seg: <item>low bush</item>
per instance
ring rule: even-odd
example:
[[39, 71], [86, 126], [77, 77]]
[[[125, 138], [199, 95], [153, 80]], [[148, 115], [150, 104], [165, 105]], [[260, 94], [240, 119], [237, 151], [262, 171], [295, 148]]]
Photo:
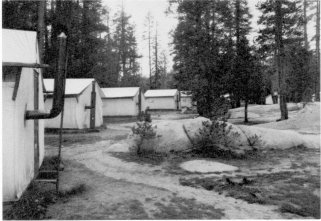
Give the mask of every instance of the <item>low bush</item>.
[[143, 111], [142, 110], [138, 116], [138, 119], [139, 121], [152, 122], [151, 117], [151, 116], [147, 111], [147, 109], [145, 112]]
[[230, 157], [236, 155], [234, 152], [236, 148], [233, 144], [235, 139], [239, 136], [239, 133], [232, 131], [232, 127], [225, 122], [227, 121], [219, 121], [217, 118], [210, 121], [206, 121], [202, 123], [202, 129], [201, 127], [194, 143], [194, 150], [199, 153], [205, 156], [210, 157]]
[[232, 130], [232, 126], [227, 124], [226, 120], [218, 120], [218, 117], [209, 121], [205, 121], [200, 129], [198, 134], [194, 143], [194, 151], [206, 157], [212, 157], [235, 158], [244, 158], [247, 154], [252, 153], [258, 149], [263, 143], [260, 136], [254, 135], [246, 138], [248, 142], [247, 146], [238, 146], [235, 141], [240, 135], [239, 133]]
[[255, 134], [249, 137], [247, 137], [248, 144], [252, 149], [256, 149], [264, 144], [264, 143], [261, 137]]
[[141, 147], [144, 140], [149, 139], [151, 139], [155, 137], [156, 135], [156, 133], [153, 128], [151, 123], [147, 121], [142, 121], [144, 122], [136, 122], [136, 126], [133, 126], [132, 129], [133, 134], [138, 135], [139, 137], [139, 141], [137, 145], [137, 154], [141, 154], [142, 152], [142, 147]]

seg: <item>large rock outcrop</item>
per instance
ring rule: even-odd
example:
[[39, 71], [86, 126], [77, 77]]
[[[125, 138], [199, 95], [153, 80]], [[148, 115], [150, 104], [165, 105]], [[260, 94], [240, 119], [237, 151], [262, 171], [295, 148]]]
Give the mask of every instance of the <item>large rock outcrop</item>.
[[[193, 148], [193, 144], [196, 140], [199, 133], [200, 128], [202, 128], [202, 122], [210, 120], [202, 117], [196, 117], [198, 118], [190, 119], [166, 121], [166, 120], [153, 123], [156, 136], [150, 139], [142, 139], [137, 135], [130, 135], [131, 142], [131, 147], [136, 149], [139, 144], [142, 149], [157, 152], [162, 152], [181, 151]], [[267, 149], [271, 148], [276, 149], [285, 149], [300, 146], [304, 146], [310, 148], [319, 148], [320, 144], [319, 137], [300, 134], [291, 130], [279, 130], [254, 126], [234, 125], [227, 122], [227, 126], [231, 128], [230, 133], [226, 136], [230, 136], [233, 142], [231, 150], [235, 149], [235, 152], [251, 149], [249, 139], [251, 142], [256, 135], [260, 139], [254, 144], [257, 149]]]

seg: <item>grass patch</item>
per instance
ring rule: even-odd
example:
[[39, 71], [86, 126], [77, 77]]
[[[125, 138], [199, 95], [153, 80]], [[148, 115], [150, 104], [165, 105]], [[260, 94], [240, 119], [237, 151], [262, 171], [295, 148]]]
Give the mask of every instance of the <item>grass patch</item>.
[[7, 210], [3, 210], [3, 219], [10, 220], [17, 220], [24, 219], [22, 220], [33, 219], [45, 219], [45, 216], [48, 205], [55, 203], [58, 200], [53, 187], [52, 190], [45, 190], [37, 183], [31, 183], [25, 192], [18, 201], [14, 202]]
[[155, 203], [155, 206], [157, 206], [158, 210], [157, 212], [153, 214], [154, 218], [157, 219], [221, 219], [224, 214], [223, 211], [212, 206], [210, 206], [203, 204], [198, 203], [190, 199], [187, 199], [179, 197], [173, 197], [169, 203], [170, 204], [164, 204], [159, 202]]
[[[108, 219], [127, 220], [145, 220], [150, 219], [150, 218], [145, 210], [144, 205], [138, 200], [129, 200], [125, 202], [127, 203], [116, 203], [111, 205], [107, 207], [103, 213], [108, 215]], [[100, 219], [107, 219], [105, 214], [103, 217], [97, 217]]]
[[124, 140], [129, 136], [126, 134], [122, 135], [115, 135], [112, 139], [112, 140], [117, 141]]
[[40, 171], [43, 170], [57, 170], [58, 160], [58, 156], [45, 156], [43, 162], [41, 166]]
[[115, 157], [127, 162], [134, 162], [140, 164], [160, 165], [160, 164], [164, 162], [167, 156], [166, 154], [162, 153], [158, 153], [152, 152], [154, 153], [149, 152], [147, 153], [143, 152], [139, 154], [138, 154], [134, 152], [111, 152], [110, 154]]
[[[78, 195], [84, 193], [87, 189], [84, 184], [79, 184], [66, 191], [61, 191], [57, 194], [55, 187], [52, 183], [47, 183], [32, 181], [28, 187], [19, 200], [14, 202], [10, 205], [6, 205], [3, 210], [3, 218], [7, 220], [26, 220], [33, 219], [31, 220], [47, 219], [46, 214], [48, 206], [55, 203], [60, 200], [65, 201], [73, 196]], [[56, 170], [58, 159], [57, 155], [52, 157], [45, 157], [42, 165], [41, 170]]]
[[233, 122], [234, 125], [245, 125], [250, 126], [260, 124], [270, 123], [270, 121], [261, 121], [253, 120], [249, 119], [249, 122], [244, 122], [244, 120], [242, 121]]
[[[197, 188], [202, 188], [208, 190], [213, 190], [220, 193], [224, 193], [228, 196], [238, 199], [242, 199], [250, 203], [277, 205], [281, 212], [291, 213], [305, 217], [309, 217], [320, 218], [320, 197], [313, 194], [313, 191], [320, 189], [320, 180], [319, 176], [314, 176], [297, 172], [278, 172], [280, 173], [264, 174], [247, 177], [254, 181], [247, 184], [241, 184], [229, 182], [229, 179], [223, 178], [203, 178], [181, 179], [179, 180], [181, 185], [185, 186], [189, 186]], [[231, 178], [232, 179], [242, 179], [242, 176]]]
[[[83, 145], [86, 144], [90, 144], [95, 143], [102, 140], [102, 137], [100, 136], [95, 136], [88, 134], [74, 134], [72, 135], [68, 134], [64, 134], [63, 137], [63, 145], [65, 146], [69, 146], [75, 144], [79, 144]], [[52, 135], [48, 136], [45, 136], [45, 145], [49, 145], [56, 146], [58, 147], [59, 143], [58, 135]]]
[[69, 190], [60, 192], [59, 192], [57, 196], [55, 189], [52, 184], [32, 182], [24, 193], [19, 200], [15, 202], [10, 206], [3, 210], [3, 219], [8, 220], [34, 220], [47, 219], [46, 214], [48, 206], [57, 202], [62, 201], [67, 202], [65, 201], [72, 197], [84, 193], [87, 189], [84, 184], [79, 184]]
[[[106, 128], [103, 125], [102, 127], [98, 127], [93, 129], [88, 128], [82, 129], [65, 129], [67, 128], [62, 129], [62, 133], [65, 134], [76, 134], [93, 133], [97, 133]], [[45, 133], [48, 134], [59, 134], [60, 132], [60, 128], [45, 128]]]
[[291, 213], [299, 215], [305, 217], [312, 217], [320, 219], [320, 198], [316, 196], [311, 193], [301, 191], [303, 192], [291, 193], [286, 194], [286, 196], [287, 202], [283, 203], [280, 208], [280, 211], [283, 212]]

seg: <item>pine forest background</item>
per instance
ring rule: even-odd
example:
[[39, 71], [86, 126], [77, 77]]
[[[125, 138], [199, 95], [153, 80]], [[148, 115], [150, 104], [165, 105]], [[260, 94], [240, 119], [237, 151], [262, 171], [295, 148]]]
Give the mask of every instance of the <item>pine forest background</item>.
[[[246, 108], [249, 103], [263, 104], [265, 96], [277, 92], [279, 95], [282, 120], [287, 118], [286, 102], [299, 102], [311, 99], [313, 93], [319, 101], [320, 86], [320, 2], [311, 0], [260, 0], [256, 6], [260, 11], [258, 36], [253, 44], [249, 42], [251, 16], [246, 0], [169, 0], [167, 13], [175, 13], [179, 22], [172, 34], [174, 65], [172, 71], [167, 67], [168, 59], [158, 44], [157, 24], [151, 14], [146, 15], [146, 32], [137, 34], [143, 35], [149, 50], [149, 76], [142, 76], [139, 59], [142, 55], [138, 54], [135, 26], [131, 21], [130, 16], [122, 9], [111, 15], [109, 8], [103, 6], [100, 0], [92, 1], [78, 0], [16, 1], [6, 0], [2, 2], [3, 18], [3, 28], [7, 28], [37, 31], [42, 61], [52, 67], [44, 72], [44, 77], [53, 77], [57, 58], [57, 37], [63, 30], [68, 37], [68, 78], [95, 78], [102, 87], [140, 86], [144, 90], [151, 88], [176, 88], [193, 92], [193, 98], [197, 103], [198, 112], [202, 115], [211, 116], [217, 106], [224, 101], [222, 95], [229, 94], [232, 101], [232, 107], [238, 107], [243, 100]], [[307, 36], [307, 22], [315, 23], [314, 38], [309, 42]]]

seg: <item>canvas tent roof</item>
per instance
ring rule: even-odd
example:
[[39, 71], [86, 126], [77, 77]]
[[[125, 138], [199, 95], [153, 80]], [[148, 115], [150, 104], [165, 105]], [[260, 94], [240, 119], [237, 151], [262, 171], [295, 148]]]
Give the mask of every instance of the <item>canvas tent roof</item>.
[[[82, 93], [92, 82], [96, 80], [93, 78], [82, 78], [80, 79], [66, 79], [65, 91], [65, 95], [78, 95]], [[54, 79], [44, 79], [45, 90], [48, 92], [53, 92], [54, 90]]]
[[102, 88], [102, 90], [104, 94], [103, 98], [121, 98], [134, 97], [139, 91], [139, 87], [119, 87], [117, 88]]
[[146, 98], [147, 97], [170, 97], [174, 96], [177, 92], [177, 89], [160, 89], [158, 90], [149, 90], [144, 94]]
[[27, 63], [25, 64], [39, 64], [39, 60], [37, 40], [37, 33], [33, 31], [12, 30], [10, 29], [2, 29], [2, 62]]

